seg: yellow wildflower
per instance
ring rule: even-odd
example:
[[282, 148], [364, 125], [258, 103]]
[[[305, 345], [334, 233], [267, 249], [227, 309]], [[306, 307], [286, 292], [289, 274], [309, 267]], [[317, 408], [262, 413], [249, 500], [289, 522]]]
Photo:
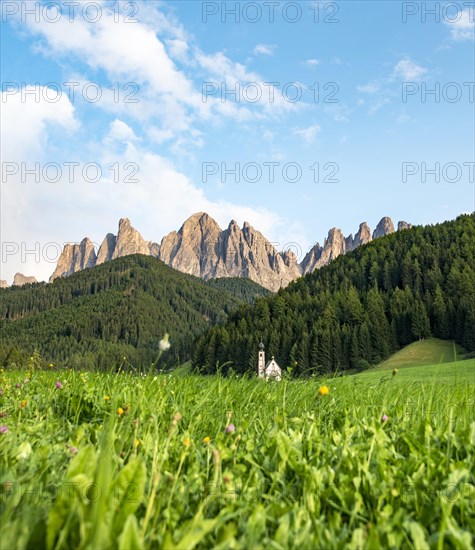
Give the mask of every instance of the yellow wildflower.
[[203, 441], [204, 444], [209, 444], [211, 440], [212, 439], [208, 436], [207, 436], [205, 437], [204, 437], [202, 441]]
[[26, 400], [22, 400], [20, 404], [21, 408], [25, 408], [27, 406], [27, 402]]
[[319, 388], [319, 392], [318, 392], [320, 396], [325, 396], [329, 394], [329, 388], [325, 385], [324, 385]]
[[135, 437], [133, 444], [133, 445], [136, 449], [139, 445], [140, 443], [140, 440], [136, 438]]
[[184, 441], [183, 442], [185, 447], [189, 447], [191, 443], [191, 441], [189, 437], [185, 437]]
[[104, 399], [105, 401], [109, 401], [110, 400], [110, 396], [106, 395], [105, 394]]
[[119, 407], [117, 410], [117, 413], [119, 416], [123, 414], [124, 412], [123, 408]]

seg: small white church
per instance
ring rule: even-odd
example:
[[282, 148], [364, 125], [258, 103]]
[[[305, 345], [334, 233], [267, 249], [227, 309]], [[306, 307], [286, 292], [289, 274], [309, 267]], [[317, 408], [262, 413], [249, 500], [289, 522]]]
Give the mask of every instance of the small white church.
[[264, 378], [266, 381], [270, 379], [278, 381], [281, 381], [282, 370], [281, 369], [275, 360], [273, 355], [272, 358], [266, 365], [265, 358], [264, 344], [262, 342], [259, 344], [258, 363], [258, 378]]

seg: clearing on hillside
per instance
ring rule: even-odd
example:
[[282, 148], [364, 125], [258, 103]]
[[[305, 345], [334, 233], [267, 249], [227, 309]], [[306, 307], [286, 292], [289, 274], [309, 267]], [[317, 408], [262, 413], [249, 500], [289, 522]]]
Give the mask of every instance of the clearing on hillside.
[[463, 354], [467, 352], [463, 348], [452, 341], [432, 338], [414, 342], [408, 345], [395, 353], [386, 360], [379, 364], [375, 369], [383, 370], [418, 366], [452, 362], [463, 358]]
[[[351, 376], [351, 378], [354, 384], [373, 384], [381, 385], [389, 383], [395, 386], [410, 384], [418, 385], [423, 384], [440, 387], [445, 387], [453, 385], [465, 385], [470, 384], [475, 386], [475, 359], [469, 359], [446, 363], [420, 365], [401, 369], [395, 377], [390, 370], [370, 369], [364, 372]], [[333, 382], [337, 385], [337, 379]]]

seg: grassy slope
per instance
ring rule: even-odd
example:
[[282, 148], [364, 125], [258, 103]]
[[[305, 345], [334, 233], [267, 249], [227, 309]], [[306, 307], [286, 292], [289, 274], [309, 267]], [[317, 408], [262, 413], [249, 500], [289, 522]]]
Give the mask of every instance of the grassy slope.
[[375, 369], [358, 374], [351, 377], [359, 382], [367, 382], [383, 384], [392, 379], [398, 384], [415, 383], [427, 383], [437, 385], [475, 384], [475, 359], [468, 359], [468, 360], [444, 363], [414, 366], [410, 368], [402, 369], [393, 377], [391, 372], [381, 372], [381, 370]]
[[431, 338], [415, 342], [407, 346], [400, 350], [376, 367], [377, 370], [397, 369], [422, 365], [428, 365], [452, 362], [460, 359], [465, 350], [453, 342], [434, 338]]

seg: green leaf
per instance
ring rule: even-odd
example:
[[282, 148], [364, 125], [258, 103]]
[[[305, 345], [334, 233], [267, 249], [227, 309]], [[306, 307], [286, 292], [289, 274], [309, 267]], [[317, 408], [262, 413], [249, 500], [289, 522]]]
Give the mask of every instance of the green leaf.
[[51, 509], [48, 517], [47, 536], [47, 548], [50, 549], [54, 547], [56, 541], [60, 536], [62, 530], [66, 523], [69, 516], [72, 515], [82, 516], [85, 508], [87, 504], [83, 501], [84, 497], [84, 488], [90, 485], [93, 478], [96, 466], [96, 453], [92, 447], [84, 447], [73, 459], [70, 464], [60, 491]]
[[354, 530], [351, 541], [349, 547], [352, 550], [360, 550], [366, 547], [366, 534], [364, 529], [362, 528], [358, 528]]
[[72, 459], [66, 475], [66, 480], [75, 477], [76, 475], [84, 473], [89, 475], [91, 479], [93, 478], [96, 466], [96, 452], [92, 446], [87, 446], [80, 450], [76, 456]]
[[409, 533], [413, 542], [415, 549], [420, 550], [428, 550], [431, 548], [427, 542], [424, 530], [420, 524], [414, 521], [409, 521], [404, 524], [405, 528]]
[[114, 534], [119, 533], [127, 517], [135, 512], [142, 500], [145, 491], [146, 475], [146, 467], [141, 457], [137, 457], [129, 462], [120, 472], [112, 488], [113, 505], [116, 511], [114, 519], [114, 525], [113, 530]]
[[454, 546], [461, 549], [466, 550], [473, 548], [472, 542], [472, 536], [470, 532], [466, 530], [459, 527], [457, 523], [453, 518], [447, 517], [446, 522], [447, 529], [451, 538], [455, 544]]
[[276, 439], [278, 451], [281, 458], [284, 463], [287, 462], [291, 449], [291, 443], [289, 437], [283, 432], [281, 431], [277, 433]]
[[474, 446], [475, 448], [475, 422], [472, 422], [470, 426], [470, 432], [469, 439], [471, 446]]
[[192, 526], [190, 530], [184, 535], [175, 547], [176, 550], [186, 549], [191, 550], [200, 543], [203, 538], [212, 530], [213, 530], [220, 519], [219, 517], [212, 519], [202, 519], [197, 526]]
[[142, 550], [144, 546], [139, 533], [139, 529], [136, 517], [131, 513], [127, 518], [123, 529], [118, 539], [118, 546], [119, 550]]

